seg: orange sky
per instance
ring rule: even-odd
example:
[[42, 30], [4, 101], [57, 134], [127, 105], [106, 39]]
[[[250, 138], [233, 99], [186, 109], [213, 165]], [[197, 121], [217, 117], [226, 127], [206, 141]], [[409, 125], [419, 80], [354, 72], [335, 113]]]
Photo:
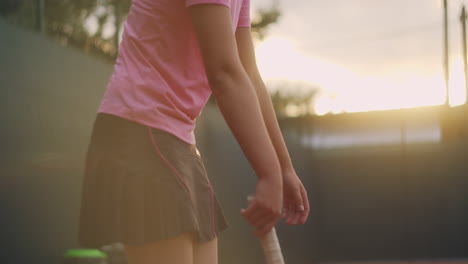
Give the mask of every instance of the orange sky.
[[[273, 88], [277, 80], [289, 80], [304, 83], [304, 87], [311, 87], [311, 84], [320, 87], [320, 92], [311, 108], [318, 114], [391, 109], [441, 104], [445, 97], [445, 89], [442, 65], [442, 0], [400, 0], [386, 1], [356, 0], [352, 1], [342, 0], [314, 1], [298, 0], [279, 3], [283, 14], [279, 23], [271, 28], [267, 39], [256, 46], [258, 63], [263, 77]], [[450, 5], [451, 65], [450, 100], [452, 106], [465, 103], [465, 84], [463, 72], [461, 45], [461, 31], [458, 15], [463, 0], [451, 0]], [[254, 10], [272, 1], [252, 1]]]

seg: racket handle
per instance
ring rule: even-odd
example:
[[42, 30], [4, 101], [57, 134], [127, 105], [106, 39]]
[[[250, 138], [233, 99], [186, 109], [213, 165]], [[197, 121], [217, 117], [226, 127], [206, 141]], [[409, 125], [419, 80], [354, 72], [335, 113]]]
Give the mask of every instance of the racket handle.
[[272, 229], [272, 230], [261, 239], [261, 242], [265, 258], [266, 264], [285, 264], [284, 260], [278, 239], [275, 228]]
[[[265, 259], [265, 263], [268, 264], [285, 264], [284, 260], [279, 242], [276, 232], [276, 229], [273, 227], [271, 231], [261, 238], [260, 239]], [[253, 200], [253, 196], [248, 196], [247, 199], [249, 203]]]

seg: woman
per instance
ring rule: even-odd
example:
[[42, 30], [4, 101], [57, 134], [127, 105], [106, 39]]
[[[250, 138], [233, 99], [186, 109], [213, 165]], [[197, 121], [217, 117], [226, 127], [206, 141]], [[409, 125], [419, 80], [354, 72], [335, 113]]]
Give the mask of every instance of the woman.
[[119, 242], [125, 245], [129, 264], [164, 263], [217, 263], [217, 235], [227, 227], [226, 223], [196, 147], [193, 133], [195, 121], [211, 94], [258, 177], [254, 201], [241, 213], [254, 228], [257, 236], [263, 236], [273, 228], [284, 210], [283, 217], [289, 225], [304, 224], [309, 214], [309, 205], [306, 192], [293, 167], [278, 125], [268, 93], [257, 69], [250, 29], [249, 0], [134, 0], [126, 23], [117, 61], [95, 121], [87, 155], [81, 210], [79, 238], [82, 246], [93, 247]]

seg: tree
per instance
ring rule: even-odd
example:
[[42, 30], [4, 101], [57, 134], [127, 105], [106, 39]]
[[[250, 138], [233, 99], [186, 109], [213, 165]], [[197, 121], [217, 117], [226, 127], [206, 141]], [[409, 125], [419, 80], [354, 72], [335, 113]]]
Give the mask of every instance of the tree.
[[281, 15], [281, 13], [277, 5], [275, 3], [273, 6], [268, 9], [262, 9], [258, 10], [256, 18], [251, 22], [252, 31], [257, 38], [261, 40], [266, 36], [267, 30], [269, 26], [275, 23], [277, 23]]
[[[71, 46], [98, 57], [102, 58], [111, 63], [114, 62], [117, 56], [119, 33], [122, 23], [130, 10], [131, 0], [42, 0], [45, 4], [45, 12], [46, 34], [58, 40], [64, 45]], [[6, 19], [12, 23], [21, 25], [31, 29], [37, 28], [37, 12], [39, 0], [3, 0], [0, 3], [0, 12]], [[274, 5], [272, 8], [259, 10], [255, 20], [252, 23], [252, 32], [260, 39], [264, 37], [269, 26], [277, 22], [280, 15], [279, 9]], [[97, 21], [97, 29], [94, 33], [89, 31], [85, 24], [92, 20]], [[110, 26], [113, 30], [113, 34], [106, 34], [106, 29]]]
[[[131, 0], [0, 0], [0, 15], [4, 16], [7, 21], [32, 29], [37, 29], [39, 1], [44, 1], [45, 34], [59, 41], [64, 45], [76, 48], [88, 54], [101, 58], [110, 63], [114, 62], [117, 56], [118, 48], [119, 30], [131, 7]], [[281, 15], [276, 0], [275, 0], [270, 8], [259, 9], [253, 17], [251, 25], [254, 37], [261, 40], [265, 37], [270, 26], [278, 22]], [[296, 96], [277, 93], [272, 95], [273, 102], [276, 106], [280, 116], [285, 115], [287, 107], [296, 104], [303, 108], [307, 105], [306, 101], [311, 98], [312, 94], [304, 97], [300, 94]], [[96, 21], [97, 27], [96, 32], [90, 32], [86, 25], [92, 20]], [[106, 34], [105, 28], [110, 26], [114, 31], [110, 34]], [[209, 102], [214, 103], [213, 98]]]
[[[272, 92], [270, 96], [273, 104], [275, 108], [276, 114], [279, 118], [287, 117], [292, 115], [299, 116], [303, 116], [312, 114], [311, 107], [314, 98], [319, 88], [302, 82], [284, 81], [278, 81], [272, 85], [276, 92]], [[292, 113], [292, 108], [295, 113]]]

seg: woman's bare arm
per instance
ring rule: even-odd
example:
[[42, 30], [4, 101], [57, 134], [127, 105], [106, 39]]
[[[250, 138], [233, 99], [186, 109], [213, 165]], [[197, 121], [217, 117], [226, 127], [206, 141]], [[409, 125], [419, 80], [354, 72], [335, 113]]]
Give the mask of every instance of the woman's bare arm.
[[258, 179], [255, 198], [254, 202], [242, 213], [249, 222], [255, 226], [257, 235], [261, 236], [270, 231], [277, 221], [281, 214], [282, 200], [282, 183], [281, 168], [262, 116], [256, 93], [252, 84], [239, 59], [234, 32], [232, 28], [229, 8], [221, 5], [196, 5], [190, 7], [190, 11], [202, 54], [207, 76], [217, 104], [227, 123], [257, 175]]
[[276, 116], [269, 94], [258, 70], [250, 28], [238, 28], [236, 32], [236, 40], [238, 48], [238, 52], [241, 59], [242, 64], [255, 88], [257, 96], [268, 132], [273, 144], [281, 166], [284, 183], [284, 205], [287, 221], [290, 224], [305, 223], [309, 213], [309, 204], [306, 191], [296, 174], [294, 169], [277, 120]]

